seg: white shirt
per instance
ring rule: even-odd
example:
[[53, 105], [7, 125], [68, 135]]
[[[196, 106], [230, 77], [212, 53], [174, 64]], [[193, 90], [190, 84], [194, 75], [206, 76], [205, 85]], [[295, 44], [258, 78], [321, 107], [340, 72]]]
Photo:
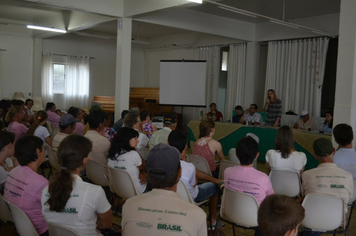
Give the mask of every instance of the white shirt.
[[36, 136], [42, 139], [43, 143], [43, 146], [46, 142], [45, 139], [50, 136], [50, 134], [47, 129], [46, 127], [40, 125], [40, 126], [37, 127], [34, 133], [34, 136]]
[[[7, 170], [6, 172], [5, 170], [1, 165], [0, 168], [0, 184], [2, 184], [6, 182], [8, 174]], [[1, 186], [0, 188], [1, 190]]]
[[356, 153], [354, 149], [352, 148], [340, 148], [335, 154], [333, 158], [333, 162], [340, 168], [352, 174], [354, 180], [356, 180]]
[[198, 185], [194, 185], [196, 184], [196, 171], [195, 166], [191, 163], [186, 162], [181, 160], [181, 162], [180, 160], [182, 170], [181, 179], [183, 181], [187, 188], [193, 200], [194, 199], [198, 196], [199, 190]]
[[53, 149], [56, 148], [58, 148], [60, 143], [61, 143], [62, 140], [68, 136], [68, 134], [60, 132], [54, 136], [52, 144]]
[[153, 133], [149, 140], [149, 148], [150, 150], [156, 145], [160, 143], [164, 143], [167, 144], [168, 142], [168, 137], [170, 133], [172, 130], [168, 127], [163, 127], [162, 129], [157, 131]]
[[244, 118], [244, 122], [248, 121], [249, 122], [253, 122], [251, 123], [257, 122], [261, 125], [263, 125], [263, 120], [261, 114], [260, 114], [256, 112], [252, 115], [250, 113], [246, 114]]
[[108, 166], [120, 169], [122, 169], [128, 172], [132, 179], [139, 193], [141, 194], [145, 191], [147, 183], [143, 184], [140, 183], [139, 176], [140, 170], [139, 172], [138, 166], [142, 165], [142, 160], [138, 153], [134, 150], [128, 152], [121, 155], [117, 156], [116, 157], [117, 160], [108, 159]]
[[48, 186], [44, 188], [41, 199], [42, 209], [42, 213], [46, 220], [47, 221], [73, 229], [81, 236], [93, 236], [102, 235], [96, 228], [97, 214], [103, 214], [110, 210], [111, 206], [106, 197], [103, 189], [99, 186], [84, 182], [82, 180], [78, 175], [74, 175], [75, 179], [71, 196], [68, 200], [65, 207], [65, 212], [59, 212], [49, 211], [49, 205], [44, 203], [49, 199]]
[[146, 157], [146, 146], [149, 140], [149, 139], [145, 134], [141, 133], [139, 131], [135, 129], [138, 133], [139, 132], [139, 135], [138, 139], [139, 143], [138, 143], [136, 148], [138, 152], [144, 160], [148, 159]]
[[291, 153], [287, 159], [283, 158], [282, 157], [280, 151], [272, 150], [271, 148], [266, 154], [266, 160], [273, 171], [274, 170], [287, 170], [297, 172], [299, 174], [303, 167], [306, 165], [307, 161], [306, 155], [302, 152], [295, 151]]

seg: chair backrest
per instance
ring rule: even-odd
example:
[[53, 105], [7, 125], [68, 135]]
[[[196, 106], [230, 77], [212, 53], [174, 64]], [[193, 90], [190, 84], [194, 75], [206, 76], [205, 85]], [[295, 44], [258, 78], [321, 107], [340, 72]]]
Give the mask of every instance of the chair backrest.
[[272, 170], [269, 175], [273, 188], [276, 192], [277, 194], [281, 194], [286, 195], [290, 197], [294, 197], [297, 196], [300, 192], [300, 185], [301, 187], [299, 174], [297, 172], [282, 170]]
[[46, 125], [47, 129], [50, 134], [51, 135], [52, 135], [54, 127], [52, 123], [48, 121], [47, 120]]
[[208, 163], [205, 158], [197, 155], [187, 154], [188, 158], [187, 158], [191, 164], [192, 163], [195, 167], [195, 168], [211, 176], [212, 176], [212, 174], [209, 166]]
[[0, 220], [6, 223], [9, 222], [14, 222], [11, 212], [9, 208], [2, 195], [0, 193]]
[[229, 167], [237, 166], [240, 164], [238, 163], [233, 161], [225, 160], [221, 160], [220, 163], [219, 176], [218, 178], [223, 180], [224, 178], [224, 173], [225, 169]]
[[302, 204], [305, 210], [305, 217], [301, 224], [306, 227], [314, 230], [323, 231], [328, 231], [336, 229], [343, 224], [344, 210], [344, 204], [342, 199], [334, 196], [323, 194], [310, 193], [306, 195], [306, 196]]
[[50, 135], [51, 142], [52, 140], [53, 142], [54, 137], [59, 133], [60, 129], [59, 127], [53, 127], [52, 132]]
[[228, 159], [231, 161], [232, 161], [236, 162], [240, 164], [240, 162], [236, 155], [236, 148], [231, 148], [229, 151], [228, 155]]
[[182, 180], [180, 179], [177, 186], [177, 194], [184, 200], [193, 204], [195, 204], [194, 200], [192, 198], [186, 186]]
[[15, 205], [6, 200], [5, 201], [9, 207], [17, 230], [20, 236], [39, 236], [38, 232], [36, 230], [33, 225], [31, 221], [28, 217], [26, 213], [21, 209]]
[[196, 142], [194, 141], [190, 141], [190, 145], [191, 153], [193, 153], [195, 145]]
[[42, 98], [40, 97], [33, 97], [33, 99], [34, 103], [32, 108], [31, 109], [36, 112], [43, 109], [42, 100]]
[[124, 170], [111, 167], [108, 166], [108, 168], [110, 179], [111, 186], [115, 193], [120, 197], [125, 200], [131, 197], [138, 195], [138, 192], [134, 183], [131, 177], [128, 172]]
[[[86, 173], [88, 178], [95, 184], [102, 186], [109, 186], [109, 181], [103, 169], [104, 167], [99, 163], [94, 161], [89, 158], [89, 159], [86, 165]], [[90, 157], [90, 152], [89, 155]]]
[[24, 98], [24, 96], [23, 92], [15, 92], [13, 96], [13, 99], [17, 99]]
[[45, 142], [45, 147], [47, 151], [49, 162], [52, 167], [56, 169], [60, 169], [60, 165], [58, 161], [56, 152], [54, 152], [54, 150], [46, 143]]
[[259, 205], [256, 199], [252, 195], [239, 192], [230, 189], [224, 188], [222, 204], [220, 211], [220, 216], [238, 225], [246, 227], [258, 227], [257, 216]]
[[49, 233], [50, 236], [79, 236], [79, 234], [73, 230], [69, 228], [52, 223], [47, 221], [47, 222]]

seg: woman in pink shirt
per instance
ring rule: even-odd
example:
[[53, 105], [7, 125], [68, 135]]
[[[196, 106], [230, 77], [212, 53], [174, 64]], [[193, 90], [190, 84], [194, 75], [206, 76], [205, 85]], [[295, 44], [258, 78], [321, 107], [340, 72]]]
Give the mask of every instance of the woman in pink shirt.
[[28, 129], [25, 125], [21, 123], [21, 121], [23, 117], [24, 116], [22, 107], [20, 106], [16, 106], [16, 105], [11, 107], [6, 116], [5, 120], [9, 125], [7, 130], [15, 134], [16, 138], [17, 139], [18, 139], [25, 135], [28, 130]]
[[45, 109], [47, 113], [48, 117], [48, 121], [54, 125], [52, 126], [58, 127], [59, 125], [59, 121], [60, 117], [59, 115], [55, 113], [56, 109], [56, 105], [52, 102], [48, 102], [46, 105], [46, 109]]
[[72, 115], [77, 120], [76, 123], [76, 127], [73, 133], [78, 133], [76, 134], [84, 135], [84, 131], [85, 125], [81, 122], [83, 118], [84, 113], [83, 113], [81, 109], [76, 107], [74, 107], [67, 112]]

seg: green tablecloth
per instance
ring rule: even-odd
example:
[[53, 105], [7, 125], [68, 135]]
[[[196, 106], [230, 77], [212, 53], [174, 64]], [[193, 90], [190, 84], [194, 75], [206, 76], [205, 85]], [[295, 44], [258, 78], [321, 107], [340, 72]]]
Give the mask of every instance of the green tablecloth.
[[[238, 124], [222, 123], [216, 122], [215, 130], [220, 133], [217, 138], [214, 136], [213, 138], [219, 141], [222, 145], [224, 155], [227, 155], [230, 149], [236, 147], [236, 143], [243, 137], [248, 133], [253, 133], [259, 137], [259, 152], [260, 154], [258, 160], [265, 162], [265, 156], [267, 151], [275, 148], [275, 139], [277, 128], [258, 126], [246, 126]], [[323, 137], [331, 140], [331, 136], [320, 134], [293, 130], [293, 132], [297, 134], [298, 140], [295, 136], [295, 145], [294, 143], [295, 150], [306, 153], [307, 159], [307, 163], [305, 167], [306, 170], [317, 167], [318, 163], [312, 154], [310, 148], [310, 142], [318, 138]], [[196, 132], [200, 122], [198, 121], [190, 121], [188, 125], [189, 131], [188, 146], [190, 141], [196, 141], [198, 137]], [[306, 140], [308, 144], [302, 142]], [[227, 135], [223, 135], [223, 133]]]

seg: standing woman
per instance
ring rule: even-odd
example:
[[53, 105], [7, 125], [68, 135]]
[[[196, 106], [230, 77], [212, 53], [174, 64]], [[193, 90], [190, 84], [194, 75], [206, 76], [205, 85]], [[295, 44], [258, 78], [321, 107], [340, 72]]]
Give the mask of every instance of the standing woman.
[[42, 207], [42, 213], [46, 221], [70, 228], [77, 232], [80, 236], [92, 236], [103, 235], [96, 229], [106, 229], [111, 227], [113, 218], [112, 214], [111, 207], [106, 197], [103, 189], [99, 186], [84, 182], [79, 175], [80, 171], [83, 170], [88, 160], [88, 155], [92, 148], [92, 144], [90, 140], [81, 135], [73, 134], [64, 139], [60, 144], [58, 150], [58, 159], [62, 169], [57, 170], [51, 180], [48, 186], [44, 188], [41, 199]]
[[50, 138], [50, 134], [48, 130], [45, 126], [45, 125], [47, 121], [47, 117], [48, 117], [46, 112], [42, 110], [41, 110], [37, 112], [35, 121], [34, 122], [29, 129], [26, 134], [31, 135], [37, 136], [37, 137], [41, 138], [44, 144], [47, 143], [51, 148], [52, 146], [52, 141]]
[[293, 132], [291, 128], [287, 126], [283, 126], [278, 129], [275, 140], [275, 150], [271, 149], [266, 154], [266, 165], [267, 173], [274, 169], [279, 170], [287, 170], [296, 172], [301, 175], [307, 162], [305, 153], [296, 151], [294, 148], [294, 141]]
[[279, 127], [281, 124], [282, 107], [282, 103], [281, 101], [277, 96], [275, 90], [271, 89], [269, 89], [267, 98], [264, 110], [267, 114], [265, 125], [268, 126]]
[[25, 125], [21, 123], [21, 121], [23, 117], [24, 116], [22, 107], [20, 106], [15, 105], [11, 107], [6, 116], [5, 121], [5, 122], [9, 124], [8, 128], [8, 132], [9, 131], [15, 134], [16, 138], [17, 139], [18, 139], [25, 135], [28, 130], [28, 129]]
[[59, 125], [59, 121], [60, 117], [56, 112], [55, 114], [56, 109], [56, 105], [52, 102], [48, 102], [46, 105], [46, 109], [45, 109], [47, 113], [48, 117], [48, 121], [54, 125], [52, 126], [58, 127]]

